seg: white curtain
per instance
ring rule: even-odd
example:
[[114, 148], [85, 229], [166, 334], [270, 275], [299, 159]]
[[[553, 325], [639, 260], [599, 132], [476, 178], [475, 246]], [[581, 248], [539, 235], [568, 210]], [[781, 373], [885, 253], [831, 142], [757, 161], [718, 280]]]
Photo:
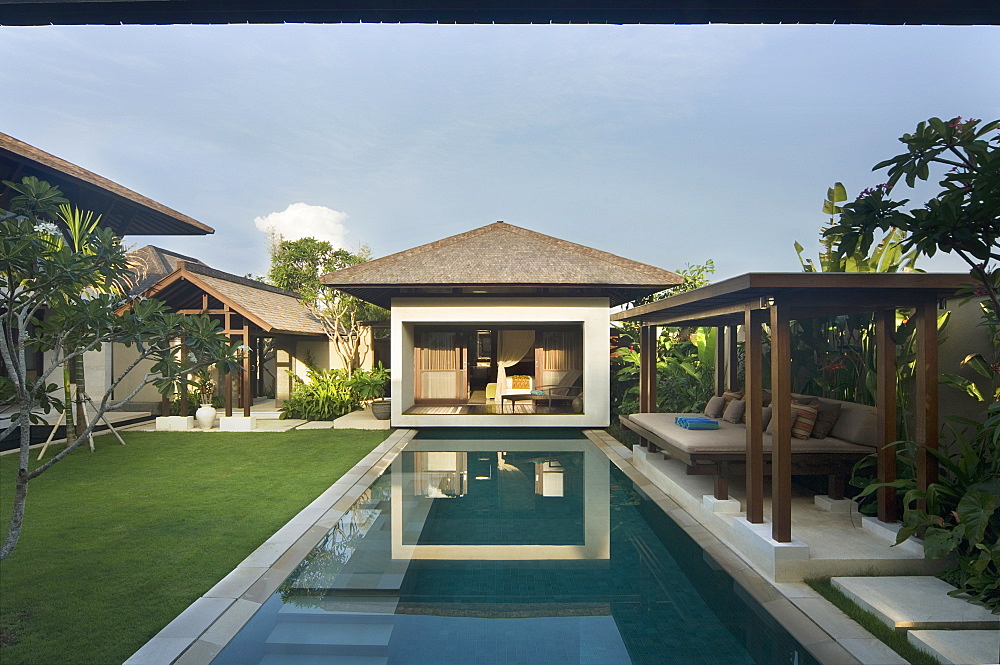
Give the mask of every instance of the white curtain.
[[506, 368], [514, 365], [521, 361], [534, 347], [535, 334], [534, 330], [501, 330], [497, 352], [497, 363], [498, 367], [496, 399], [499, 402], [506, 388]]

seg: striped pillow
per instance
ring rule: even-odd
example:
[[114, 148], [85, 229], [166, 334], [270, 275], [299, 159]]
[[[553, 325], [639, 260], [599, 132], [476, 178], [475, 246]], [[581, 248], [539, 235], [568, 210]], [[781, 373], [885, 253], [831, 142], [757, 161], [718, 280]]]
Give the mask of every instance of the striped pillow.
[[794, 418], [792, 428], [792, 436], [798, 439], [804, 440], [809, 438], [814, 428], [819, 410], [816, 406], [793, 403], [791, 409]]
[[724, 391], [722, 396], [726, 401], [727, 403], [733, 400], [742, 400], [744, 396], [744, 391]]

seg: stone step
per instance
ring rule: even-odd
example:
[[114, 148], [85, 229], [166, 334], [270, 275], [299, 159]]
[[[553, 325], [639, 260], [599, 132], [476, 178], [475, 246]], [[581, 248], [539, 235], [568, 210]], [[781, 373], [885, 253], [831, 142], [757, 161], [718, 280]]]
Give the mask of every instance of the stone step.
[[260, 665], [388, 665], [388, 656], [336, 656], [316, 654], [292, 654], [283, 653], [279, 654], [266, 654], [260, 661]]
[[298, 606], [291, 604], [284, 604], [278, 613], [278, 621], [335, 622], [353, 623], [364, 622], [379, 622], [388, 623], [393, 621], [394, 614], [399, 601], [398, 597], [359, 596], [350, 596], [322, 598], [317, 601], [319, 605], [311, 606]]
[[936, 577], [922, 576], [894, 576], [890, 577], [835, 577], [831, 580], [834, 587], [840, 590], [862, 608], [874, 614], [888, 626], [898, 631], [917, 630], [977, 630], [1000, 629], [1000, 616], [994, 615], [982, 606], [973, 604], [963, 599], [947, 596], [955, 588]]
[[393, 627], [391, 623], [372, 622], [368, 623], [334, 623], [311, 621], [291, 621], [278, 623], [265, 643], [265, 652], [270, 653], [351, 656], [384, 656], [388, 654], [388, 647]]
[[907, 640], [918, 648], [934, 656], [944, 665], [968, 665], [974, 663], [986, 665], [997, 665], [1000, 661], [1000, 630], [912, 630], [907, 633]]

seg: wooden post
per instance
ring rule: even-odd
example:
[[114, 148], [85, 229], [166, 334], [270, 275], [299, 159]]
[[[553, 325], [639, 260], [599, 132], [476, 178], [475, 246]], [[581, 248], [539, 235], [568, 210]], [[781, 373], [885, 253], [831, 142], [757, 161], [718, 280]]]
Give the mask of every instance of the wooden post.
[[252, 350], [250, 347], [250, 331], [249, 324], [245, 324], [243, 330], [243, 340], [244, 350], [242, 380], [243, 413], [244, 417], [250, 417], [253, 398], [251, 387], [251, 367], [250, 369]]
[[746, 517], [749, 522], [757, 524], [763, 523], [764, 486], [764, 465], [762, 419], [763, 386], [762, 345], [762, 324], [767, 317], [767, 310], [753, 309], [748, 305], [745, 310], [745, 383], [747, 453], [746, 466], [746, 486], [747, 496]]
[[726, 385], [727, 390], [735, 391], [739, 389], [738, 382], [738, 375], [739, 363], [738, 352], [737, 329], [737, 325], [732, 325], [727, 328], [726, 339]]
[[[897, 429], [896, 343], [893, 337], [895, 330], [895, 309], [884, 309], [875, 312], [876, 333], [877, 425], [876, 443], [880, 446], [877, 455], [877, 478], [880, 483], [891, 483], [897, 478], [896, 449], [888, 446], [898, 438]], [[877, 490], [877, 501], [878, 519], [885, 523], [894, 522], [899, 519], [896, 506], [896, 487], [882, 487]]]
[[726, 326], [716, 326], [715, 355], [715, 369], [714, 373], [715, 395], [721, 395], [726, 389], [726, 372], [725, 368], [726, 350]]
[[652, 413], [657, 411], [657, 397], [656, 393], [657, 383], [657, 362], [656, 355], [657, 327], [653, 325], [643, 325], [640, 329], [640, 380], [639, 390], [640, 394], [639, 407], [640, 413]]
[[917, 489], [924, 490], [938, 478], [938, 467], [937, 460], [925, 451], [938, 448], [938, 349], [937, 308], [936, 299], [930, 298], [919, 305], [916, 309], [916, 358], [914, 367], [916, 378], [915, 413], [915, 436], [917, 447]]
[[791, 385], [790, 340], [790, 321], [788, 307], [778, 299], [770, 306], [771, 350], [772, 411], [772, 539], [779, 542], [791, 542]]
[[233, 404], [232, 373], [226, 373], [223, 377], [225, 385], [224, 393], [225, 411], [226, 417], [232, 417], [233, 413]]

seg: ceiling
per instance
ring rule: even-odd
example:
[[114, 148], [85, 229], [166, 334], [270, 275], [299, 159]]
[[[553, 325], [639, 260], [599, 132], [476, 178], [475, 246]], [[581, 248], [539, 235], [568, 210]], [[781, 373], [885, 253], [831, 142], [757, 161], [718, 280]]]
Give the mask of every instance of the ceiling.
[[0, 0], [0, 25], [97, 24], [330, 23], [501, 23], [510, 24], [531, 23], [692, 24], [721, 23], [766, 24], [791, 23], [824, 24], [869, 24], [990, 25], [1000, 23], [1000, 4], [995, 0], [964, 0], [960, 3], [939, 0], [479, 0], [114, 0], [106, 2], [86, 0]]

